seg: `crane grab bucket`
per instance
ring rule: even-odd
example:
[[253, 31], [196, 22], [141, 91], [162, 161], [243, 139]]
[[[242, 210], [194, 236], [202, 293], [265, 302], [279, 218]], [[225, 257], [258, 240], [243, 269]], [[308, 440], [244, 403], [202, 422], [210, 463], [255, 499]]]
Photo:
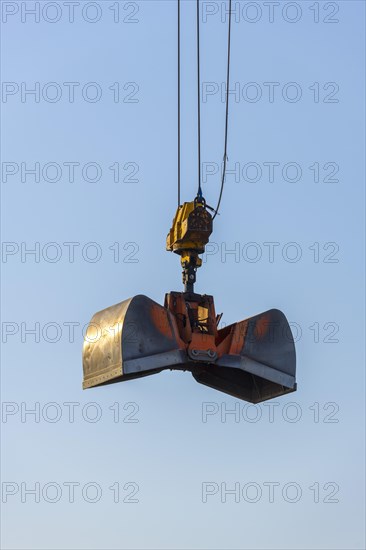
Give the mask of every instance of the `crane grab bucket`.
[[217, 327], [220, 317], [215, 314], [213, 296], [185, 292], [173, 292], [166, 294], [164, 307], [142, 294], [101, 311], [94, 315], [86, 333], [83, 350], [84, 389], [96, 386], [128, 380], [157, 373], [165, 369], [190, 371], [198, 382], [255, 404], [296, 390], [295, 374], [296, 366], [295, 349], [290, 327], [283, 313], [274, 309], [221, 329]]

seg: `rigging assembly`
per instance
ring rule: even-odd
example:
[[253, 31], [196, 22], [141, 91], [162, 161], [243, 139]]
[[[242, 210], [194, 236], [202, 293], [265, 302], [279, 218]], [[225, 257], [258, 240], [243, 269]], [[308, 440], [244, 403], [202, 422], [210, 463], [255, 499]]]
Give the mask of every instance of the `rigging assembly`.
[[[203, 253], [213, 229], [213, 221], [218, 213], [224, 188], [227, 158], [229, 103], [229, 93], [226, 94], [226, 110], [223, 169], [219, 199], [215, 209], [208, 206], [202, 194], [201, 179], [200, 53], [199, 0], [196, 0], [197, 56], [198, 184], [197, 196], [193, 201], [180, 204], [181, 175], [180, 121], [180, 0], [178, 0], [178, 141], [178, 207], [166, 241], [166, 249], [179, 255], [182, 267], [184, 291], [166, 293], [164, 307], [142, 294], [96, 313], [90, 323], [84, 343], [83, 354], [84, 388], [88, 388], [132, 379], [157, 373], [165, 369], [190, 371], [198, 382], [250, 402], [255, 403], [295, 391], [296, 354], [290, 327], [283, 313], [274, 309], [221, 329], [217, 328], [222, 315], [216, 315], [213, 296], [194, 293], [197, 269], [203, 264], [199, 255]], [[229, 14], [226, 83], [228, 92], [230, 80], [231, 16], [232, 0], [229, 0]]]

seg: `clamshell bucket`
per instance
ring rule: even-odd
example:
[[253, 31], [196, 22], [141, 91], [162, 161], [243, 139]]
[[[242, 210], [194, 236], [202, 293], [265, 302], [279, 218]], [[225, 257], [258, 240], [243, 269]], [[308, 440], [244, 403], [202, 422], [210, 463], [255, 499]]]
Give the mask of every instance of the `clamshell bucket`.
[[289, 325], [283, 313], [274, 309], [218, 330], [217, 325], [221, 317], [215, 315], [213, 296], [172, 292], [166, 295], [164, 307], [147, 297], [140, 295], [99, 312], [92, 318], [85, 337], [83, 352], [84, 389], [105, 384], [128, 380], [157, 373], [165, 369], [189, 370], [198, 382], [255, 404], [296, 390], [295, 374], [296, 364], [294, 343]]

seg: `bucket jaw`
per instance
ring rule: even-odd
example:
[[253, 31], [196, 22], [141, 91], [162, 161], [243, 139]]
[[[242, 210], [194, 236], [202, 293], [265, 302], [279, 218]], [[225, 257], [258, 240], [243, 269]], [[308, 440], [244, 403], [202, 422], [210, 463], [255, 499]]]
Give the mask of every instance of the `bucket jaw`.
[[133, 298], [110, 307], [95, 314], [90, 323], [84, 340], [83, 355], [84, 389], [108, 383], [126, 380], [156, 373], [166, 368], [173, 368], [185, 360], [184, 345], [180, 343], [176, 329], [176, 325], [169, 311], [144, 295], [139, 295]]
[[223, 338], [223, 346], [226, 350], [212, 367], [202, 366], [192, 372], [196, 381], [252, 403], [257, 403], [292, 392], [296, 390], [296, 357], [294, 343], [290, 327], [284, 314], [275, 308], [248, 319], [229, 326], [219, 331], [219, 338]]
[[274, 309], [218, 330], [218, 326], [221, 316], [216, 317], [213, 296], [172, 292], [166, 295], [164, 307], [145, 296], [140, 295], [96, 313], [90, 322], [85, 338], [83, 352], [84, 389], [96, 386], [128, 380], [157, 373], [165, 369], [190, 371], [198, 382], [255, 404], [296, 390], [295, 376], [296, 362], [294, 343], [289, 325], [283, 313]]

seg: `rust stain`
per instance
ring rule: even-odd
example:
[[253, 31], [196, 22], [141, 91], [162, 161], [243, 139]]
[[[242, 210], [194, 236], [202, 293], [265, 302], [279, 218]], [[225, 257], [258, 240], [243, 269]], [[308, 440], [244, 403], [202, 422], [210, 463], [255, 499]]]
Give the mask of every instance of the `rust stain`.
[[169, 322], [168, 317], [168, 312], [163, 307], [152, 304], [151, 309], [151, 318], [153, 322], [155, 327], [159, 330], [159, 332], [168, 338], [172, 338], [172, 329]]
[[235, 324], [232, 336], [229, 354], [240, 354], [244, 346], [245, 337], [247, 332], [248, 326], [248, 321], [242, 321]]
[[269, 327], [269, 316], [265, 315], [261, 317], [260, 318], [260, 319], [256, 321], [256, 323], [254, 331], [254, 336], [260, 340], [264, 339], [268, 331]]

